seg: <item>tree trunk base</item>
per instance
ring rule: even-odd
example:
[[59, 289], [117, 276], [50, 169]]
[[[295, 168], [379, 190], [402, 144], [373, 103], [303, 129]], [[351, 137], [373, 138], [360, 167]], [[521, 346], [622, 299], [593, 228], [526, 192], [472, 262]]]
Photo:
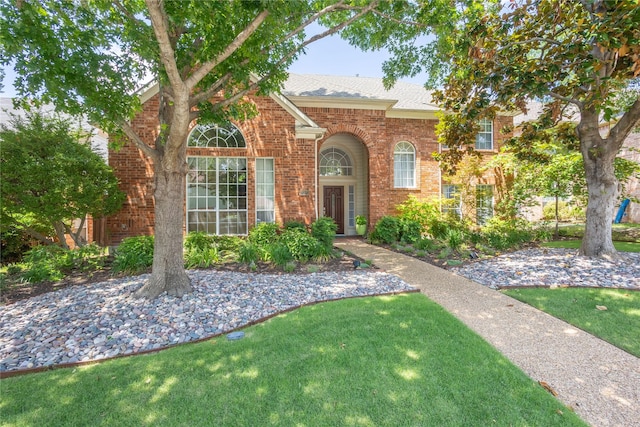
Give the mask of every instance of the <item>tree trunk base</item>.
[[611, 262], [616, 262], [622, 259], [621, 255], [614, 248], [614, 251], [604, 251], [588, 252], [581, 248], [580, 248], [577, 255], [586, 257], [604, 259]]
[[183, 272], [179, 273], [152, 274], [148, 281], [137, 291], [132, 295], [136, 298], [154, 299], [166, 291], [168, 295], [174, 296], [179, 298], [186, 294], [193, 292], [193, 288], [190, 280], [187, 274]]

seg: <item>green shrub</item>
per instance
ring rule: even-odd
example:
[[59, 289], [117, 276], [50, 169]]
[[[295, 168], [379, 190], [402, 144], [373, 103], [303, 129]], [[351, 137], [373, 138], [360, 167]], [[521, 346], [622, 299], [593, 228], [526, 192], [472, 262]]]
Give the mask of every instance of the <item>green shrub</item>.
[[399, 218], [418, 222], [421, 226], [422, 229], [426, 229], [433, 219], [440, 217], [440, 210], [436, 201], [432, 200], [420, 200], [414, 195], [409, 195], [406, 201], [396, 206], [396, 209], [399, 214]]
[[24, 270], [23, 266], [19, 264], [10, 264], [12, 265], [8, 265], [6, 271], [8, 275], [16, 275], [20, 273]]
[[258, 224], [250, 231], [248, 235], [247, 240], [260, 246], [266, 247], [268, 245], [272, 244], [278, 240], [280, 228], [278, 224], [274, 223], [267, 223], [263, 222]]
[[212, 242], [211, 235], [201, 231], [197, 232], [189, 232], [186, 236], [184, 240], [184, 247], [187, 252], [193, 249], [202, 249], [207, 248], [212, 246]]
[[450, 228], [447, 233], [446, 239], [447, 246], [453, 251], [457, 251], [461, 246], [464, 242], [465, 238], [464, 232], [458, 229]]
[[289, 261], [282, 267], [285, 272], [292, 272], [296, 269], [297, 265], [295, 261]]
[[422, 225], [418, 221], [410, 219], [404, 218], [400, 218], [399, 223], [399, 233], [400, 241], [404, 243], [412, 244], [418, 241], [422, 236]]
[[284, 227], [285, 230], [296, 229], [298, 229], [306, 232], [307, 228], [305, 223], [299, 220], [289, 220], [285, 222]]
[[419, 250], [425, 251], [429, 251], [435, 249], [437, 246], [436, 242], [435, 242], [431, 239], [424, 237], [422, 237], [414, 243], [414, 247]]
[[244, 241], [244, 239], [238, 236], [224, 235], [210, 235], [219, 252], [224, 252], [222, 251], [237, 253], [241, 245]]
[[503, 250], [520, 246], [523, 243], [528, 242], [533, 240], [533, 235], [530, 224], [527, 220], [520, 219], [505, 221], [494, 217], [489, 220], [486, 225], [482, 228], [482, 232], [490, 246], [498, 250]]
[[261, 253], [260, 249], [257, 244], [248, 241], [244, 241], [239, 247], [238, 252], [238, 258], [240, 262], [248, 264], [255, 264], [261, 257]]
[[[558, 214], [559, 220], [563, 221], [576, 220], [580, 220], [585, 218], [585, 213], [584, 209], [567, 202], [563, 201], [558, 201]], [[546, 204], [543, 208], [543, 220], [555, 220], [556, 211], [555, 202], [551, 202]]]
[[154, 236], [137, 236], [125, 238], [116, 249], [112, 268], [114, 272], [123, 272], [131, 274], [139, 273], [152, 266], [153, 261], [154, 243]]
[[94, 243], [80, 247], [71, 251], [70, 250], [75, 267], [83, 271], [94, 271], [100, 269], [104, 266], [107, 256], [104, 248], [101, 247]]
[[55, 245], [41, 245], [33, 248], [26, 252], [24, 258], [24, 262], [30, 264], [36, 264], [43, 261], [50, 261], [53, 259], [58, 258], [66, 252], [62, 247]]
[[20, 276], [25, 282], [36, 283], [47, 281], [56, 281], [61, 280], [64, 276], [61, 270], [56, 267], [55, 264], [46, 262], [40, 262], [35, 264], [31, 264]]
[[445, 247], [438, 253], [437, 258], [442, 259], [446, 258], [452, 255], [452, 249], [449, 247]]
[[219, 253], [216, 247], [211, 247], [211, 248], [199, 250], [193, 250], [185, 252], [185, 268], [189, 269], [196, 268], [208, 268], [220, 262], [220, 258]]
[[298, 228], [292, 228], [284, 231], [280, 237], [280, 241], [286, 245], [294, 259], [303, 262], [316, 258], [320, 253], [320, 249], [323, 245], [315, 238], [305, 231]]
[[282, 242], [278, 242], [268, 246], [267, 250], [269, 258], [269, 260], [278, 266], [283, 267], [289, 262], [293, 260], [293, 256], [290, 251], [286, 244]]
[[333, 247], [333, 243], [335, 239], [336, 233], [338, 226], [332, 218], [326, 217], [321, 217], [314, 221], [311, 225], [311, 235], [316, 239], [327, 249], [331, 250]]
[[185, 249], [184, 256], [186, 268], [208, 268], [220, 261], [218, 246], [214, 236], [203, 232], [192, 232], [186, 235], [184, 245]]
[[399, 238], [399, 234], [400, 230], [399, 225], [400, 220], [396, 217], [390, 216], [384, 216], [377, 222], [371, 236], [370, 235], [371, 240], [389, 244], [396, 242]]
[[318, 246], [318, 251], [316, 255], [313, 259], [314, 261], [319, 262], [325, 262], [336, 256], [334, 253], [333, 247], [329, 248], [325, 247], [325, 246], [321, 244], [319, 245]]
[[484, 237], [482, 233], [480, 232], [474, 231], [469, 233], [468, 234], [468, 240], [474, 245], [476, 245], [484, 242]]
[[434, 218], [429, 222], [427, 230], [430, 235], [435, 239], [441, 240], [445, 240], [451, 227], [450, 223], [442, 218], [438, 217], [439, 218]]
[[554, 232], [549, 226], [545, 223], [536, 228], [533, 232], [534, 239], [538, 241], [549, 241], [553, 238]]
[[31, 248], [31, 238], [21, 230], [9, 224], [5, 229], [4, 225], [0, 234], [0, 262], [4, 263], [13, 262], [21, 262], [25, 253]]
[[55, 245], [49, 245], [47, 246], [37, 246], [26, 252], [23, 259], [25, 268], [20, 276], [21, 280], [31, 283], [36, 283], [46, 281], [56, 281], [61, 280], [64, 276], [63, 270], [67, 270], [73, 268], [73, 259], [68, 250]]
[[25, 254], [20, 277], [23, 280], [31, 283], [35, 283], [45, 281], [57, 281], [62, 279], [67, 272], [75, 268], [84, 271], [92, 271], [103, 267], [107, 256], [103, 253], [103, 249], [94, 244], [90, 244], [83, 247], [72, 250], [64, 249], [59, 246], [54, 245], [34, 247]]

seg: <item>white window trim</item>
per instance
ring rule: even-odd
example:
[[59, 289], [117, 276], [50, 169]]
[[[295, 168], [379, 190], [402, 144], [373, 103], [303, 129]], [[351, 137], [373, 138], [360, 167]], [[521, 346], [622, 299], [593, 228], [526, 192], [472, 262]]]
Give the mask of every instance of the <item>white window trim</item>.
[[[493, 125], [493, 121], [486, 119], [481, 119], [478, 123], [480, 130], [476, 136], [475, 149], [479, 151], [490, 151], [494, 149]], [[490, 147], [488, 148], [478, 148], [478, 139], [481, 134], [489, 135]]]
[[[221, 225], [220, 221], [221, 213], [232, 212], [245, 213], [245, 233], [229, 234], [222, 234], [225, 235], [246, 235], [248, 231], [248, 217], [249, 211], [248, 209], [249, 195], [246, 193], [248, 189], [248, 182], [244, 182], [245, 188], [245, 209], [220, 209], [220, 183], [217, 177], [216, 178], [215, 187], [216, 185], [215, 198], [215, 209], [189, 209], [189, 187], [190, 183], [187, 178], [186, 183], [185, 195], [186, 207], [185, 212], [186, 216], [185, 221], [185, 227], [188, 234], [189, 230], [189, 212], [214, 212], [216, 216], [216, 227], [215, 234], [220, 235]], [[214, 159], [216, 163], [216, 173], [219, 173], [219, 162], [224, 159], [240, 159], [245, 161], [245, 167], [249, 166], [247, 157], [229, 156], [188, 156], [187, 161], [192, 158], [197, 159]], [[248, 180], [248, 171], [245, 171]]]
[[[399, 189], [406, 188], [410, 188], [412, 189], [417, 188], [417, 172], [416, 174], [417, 166], [417, 152], [415, 146], [411, 143], [407, 141], [400, 141], [394, 145], [393, 156], [393, 187]], [[412, 172], [412, 177], [408, 174], [398, 177], [396, 174], [400, 172], [397, 167], [396, 159], [396, 155], [407, 155], [412, 153], [413, 157], [411, 162]], [[401, 144], [405, 147], [411, 147], [411, 153], [408, 151], [398, 152], [398, 148]], [[405, 164], [410, 164], [407, 162], [401, 162]], [[410, 183], [405, 182], [410, 179]]]
[[[275, 158], [256, 158], [255, 165], [255, 223], [265, 222], [261, 220], [258, 217], [259, 212], [272, 212], [273, 221], [271, 222], [275, 222]], [[272, 198], [273, 206], [271, 210], [263, 209], [258, 208], [258, 197], [259, 192], [258, 190], [259, 186], [266, 186], [267, 184], [260, 182], [258, 164], [262, 160], [271, 160], [272, 164], [272, 169], [273, 177], [271, 185], [273, 194], [269, 196]]]

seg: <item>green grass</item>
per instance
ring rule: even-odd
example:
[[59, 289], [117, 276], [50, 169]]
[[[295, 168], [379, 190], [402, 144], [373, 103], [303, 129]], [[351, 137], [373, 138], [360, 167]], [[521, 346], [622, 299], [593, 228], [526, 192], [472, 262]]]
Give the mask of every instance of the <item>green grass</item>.
[[305, 307], [245, 329], [245, 339], [231, 342], [223, 337], [201, 343], [185, 345], [155, 354], [125, 358], [74, 369], [63, 369], [6, 379], [1, 382], [0, 407], [3, 425], [46, 425], [219, 426], [488, 426], [559, 426], [586, 425], [573, 413], [460, 322], [421, 294], [407, 294], [398, 296], [351, 299]]
[[[640, 224], [628, 223], [622, 223], [618, 224], [612, 224], [612, 237], [614, 241], [626, 241], [640, 243]], [[584, 224], [562, 224], [559, 229], [559, 235], [567, 237], [572, 237], [580, 239], [584, 236]]]
[[[586, 288], [559, 288], [555, 289], [541, 288], [503, 290], [504, 293], [550, 314], [592, 334], [640, 358], [640, 341], [637, 336], [640, 329], [640, 292], [620, 289]], [[604, 306], [608, 310], [598, 310], [595, 306]]]
[[[542, 242], [541, 246], [553, 248], [559, 248], [576, 249], [580, 247], [582, 240], [562, 240], [560, 241], [554, 241], [543, 243]], [[624, 252], [640, 252], [640, 243], [629, 242], [621, 241], [614, 241], [613, 243], [615, 248], [619, 251]]]

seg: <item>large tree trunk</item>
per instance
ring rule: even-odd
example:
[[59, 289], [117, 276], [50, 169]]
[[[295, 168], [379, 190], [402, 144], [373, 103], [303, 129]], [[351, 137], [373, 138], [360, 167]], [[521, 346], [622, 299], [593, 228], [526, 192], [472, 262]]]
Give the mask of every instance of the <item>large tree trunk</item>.
[[580, 255], [613, 259], [618, 256], [612, 240], [612, 223], [614, 216], [615, 203], [618, 195], [618, 182], [614, 173], [614, 161], [622, 141], [610, 140], [611, 136], [605, 139], [600, 136], [598, 125], [598, 116], [596, 112], [583, 111], [581, 122], [577, 128], [579, 137], [585, 170], [588, 194], [588, 201], [586, 215], [585, 234], [579, 251]]
[[189, 278], [184, 268], [183, 237], [185, 186], [185, 179], [187, 171], [186, 152], [189, 121], [189, 91], [183, 86], [173, 98], [172, 103], [161, 97], [159, 114], [162, 128], [164, 123], [168, 124], [168, 134], [165, 138], [161, 133], [156, 142], [156, 150], [160, 155], [154, 163], [155, 187], [154, 196], [155, 200], [154, 255], [151, 276], [146, 284], [136, 292], [136, 297], [154, 298], [166, 291], [169, 295], [180, 297], [193, 291]]
[[151, 276], [145, 285], [136, 292], [136, 297], [154, 298], [165, 292], [170, 295], [180, 297], [193, 291], [190, 280], [185, 271], [183, 252], [183, 223], [184, 219], [183, 202], [185, 198], [185, 175], [180, 171], [164, 172], [161, 166], [156, 166], [156, 187], [154, 195], [155, 199], [154, 256]]

